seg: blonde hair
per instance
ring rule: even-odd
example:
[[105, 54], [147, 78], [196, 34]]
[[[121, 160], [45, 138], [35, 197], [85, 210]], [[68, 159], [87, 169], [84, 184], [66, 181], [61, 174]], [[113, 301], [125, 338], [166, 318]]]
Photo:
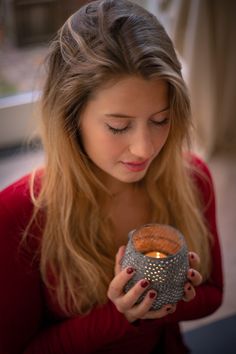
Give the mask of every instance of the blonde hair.
[[41, 271], [45, 284], [55, 292], [59, 305], [67, 314], [85, 313], [91, 309], [94, 304], [101, 304], [107, 301], [106, 293], [108, 285], [113, 275], [114, 260], [116, 248], [110, 235], [112, 226], [103, 209], [104, 202], [108, 196], [108, 192], [93, 172], [93, 165], [84, 152], [78, 127], [80, 112], [89, 100], [94, 91], [111, 79], [129, 75], [137, 75], [149, 79], [162, 78], [168, 82], [170, 95], [171, 129], [166, 145], [152, 164], [144, 180], [145, 185], [153, 205], [152, 221], [171, 224], [181, 230], [185, 236], [190, 249], [199, 253], [202, 259], [201, 270], [206, 278], [209, 273], [209, 249], [207, 245], [208, 232], [203, 220], [198, 197], [190, 175], [186, 160], [182, 156], [184, 146], [189, 137], [190, 121], [190, 107], [188, 94], [181, 73], [181, 68], [171, 41], [162, 26], [155, 17], [142, 8], [128, 1], [122, 0], [102, 0], [89, 3], [71, 16], [60, 30], [52, 43], [48, 59], [48, 74], [43, 93], [42, 104], [43, 142], [47, 159], [40, 192], [34, 200], [35, 206], [34, 220], [40, 210], [46, 215], [41, 247]]

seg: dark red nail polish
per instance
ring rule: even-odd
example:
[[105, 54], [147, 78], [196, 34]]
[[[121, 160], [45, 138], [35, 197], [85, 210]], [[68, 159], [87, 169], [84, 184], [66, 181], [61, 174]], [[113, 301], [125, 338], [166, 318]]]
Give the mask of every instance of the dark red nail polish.
[[166, 310], [168, 313], [171, 309], [171, 307], [167, 307]]
[[140, 284], [142, 288], [146, 288], [148, 286], [149, 282], [146, 280], [142, 280]]
[[191, 273], [191, 277], [194, 277], [195, 276], [195, 272], [193, 270]]
[[192, 289], [190, 285], [187, 289], [189, 291]]
[[193, 253], [191, 253], [190, 258], [193, 259], [195, 258]]
[[127, 274], [132, 274], [134, 271], [135, 270], [131, 267], [130, 267], [126, 269]]
[[150, 292], [149, 294], [149, 298], [152, 299], [156, 296], [156, 293], [154, 292]]

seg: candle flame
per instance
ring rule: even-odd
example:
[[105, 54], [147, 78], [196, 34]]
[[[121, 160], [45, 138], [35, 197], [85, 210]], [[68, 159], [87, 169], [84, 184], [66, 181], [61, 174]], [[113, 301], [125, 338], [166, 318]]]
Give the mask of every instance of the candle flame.
[[166, 258], [167, 256], [165, 253], [157, 251], [150, 251], [152, 252], [148, 252], [144, 255], [146, 256], [156, 258]]

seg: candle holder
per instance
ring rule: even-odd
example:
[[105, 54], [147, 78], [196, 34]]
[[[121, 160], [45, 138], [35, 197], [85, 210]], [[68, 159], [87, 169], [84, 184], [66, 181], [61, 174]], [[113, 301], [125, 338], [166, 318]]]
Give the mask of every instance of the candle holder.
[[125, 253], [121, 261], [122, 269], [128, 266], [134, 267], [135, 271], [134, 275], [125, 286], [124, 291], [127, 292], [135, 283], [141, 279], [147, 279], [150, 283], [149, 287], [136, 303], [140, 303], [148, 290], [153, 289], [157, 291], [157, 296], [152, 306], [152, 310], [159, 310], [163, 305], [176, 303], [183, 297], [184, 291], [184, 285], [187, 279], [187, 271], [189, 267], [188, 258], [188, 250], [183, 235], [176, 229], [168, 225], [160, 224], [147, 224], [129, 233], [128, 238], [129, 238]]

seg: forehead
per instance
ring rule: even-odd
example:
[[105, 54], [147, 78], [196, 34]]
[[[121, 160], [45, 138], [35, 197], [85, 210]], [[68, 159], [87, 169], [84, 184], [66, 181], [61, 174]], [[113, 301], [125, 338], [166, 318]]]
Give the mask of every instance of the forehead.
[[110, 104], [114, 105], [119, 103], [126, 104], [134, 104], [139, 105], [139, 103], [153, 104], [158, 102], [161, 104], [168, 101], [169, 92], [169, 88], [168, 83], [164, 80], [159, 78], [157, 79], [145, 79], [141, 77], [137, 76], [126, 76], [121, 78], [112, 79], [108, 81], [94, 91], [91, 97], [91, 101], [95, 103], [105, 103], [109, 106]]

